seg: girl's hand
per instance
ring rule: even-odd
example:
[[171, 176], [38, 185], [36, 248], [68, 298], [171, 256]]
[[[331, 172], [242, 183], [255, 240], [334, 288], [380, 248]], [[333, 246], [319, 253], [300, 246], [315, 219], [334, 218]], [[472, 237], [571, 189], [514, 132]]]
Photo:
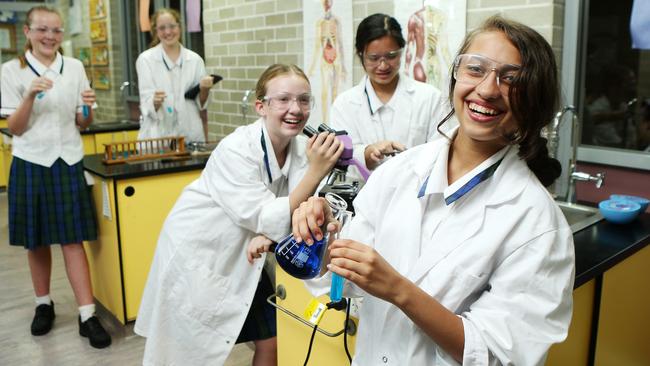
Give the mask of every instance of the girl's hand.
[[156, 111], [161, 107], [166, 97], [166, 93], [163, 91], [158, 90], [154, 92], [153, 100], [153, 104]]
[[253, 238], [249, 244], [247, 248], [247, 252], [246, 253], [248, 262], [252, 265], [255, 258], [260, 258], [262, 253], [269, 252], [272, 241], [263, 235], [260, 235]]
[[340, 275], [346, 279], [354, 283], [368, 293], [374, 296], [393, 303], [405, 278], [401, 275], [374, 249], [364, 244], [352, 240], [344, 239], [339, 239], [332, 242], [328, 247], [330, 259], [330, 263], [327, 267], [329, 270]]
[[50, 89], [53, 87], [53, 81], [45, 77], [38, 77], [33, 79], [28, 92], [31, 97], [36, 97], [40, 93]]
[[210, 89], [213, 85], [214, 87], [214, 80], [212, 76], [211, 75], [207, 75], [201, 78], [199, 83], [200, 89]]
[[96, 99], [96, 95], [93, 89], [87, 89], [81, 93], [82, 98], [82, 102], [86, 105], [90, 107], [95, 103]]
[[299, 207], [295, 210], [292, 216], [292, 232], [295, 240], [299, 243], [304, 240], [308, 245], [313, 244], [312, 234], [319, 241], [325, 236], [321, 228], [325, 228], [328, 232], [333, 233], [339, 230], [340, 224], [333, 216], [329, 205], [323, 197], [319, 197], [311, 196], [305, 201], [301, 203]]
[[307, 173], [319, 177], [319, 180], [323, 179], [331, 170], [343, 152], [344, 146], [334, 133], [324, 132], [310, 138], [307, 144], [307, 155], [309, 162], [309, 172]]
[[406, 148], [404, 145], [396, 141], [384, 140], [368, 145], [364, 151], [364, 155], [367, 168], [371, 170], [375, 169], [379, 165], [386, 155], [389, 155], [404, 151]]

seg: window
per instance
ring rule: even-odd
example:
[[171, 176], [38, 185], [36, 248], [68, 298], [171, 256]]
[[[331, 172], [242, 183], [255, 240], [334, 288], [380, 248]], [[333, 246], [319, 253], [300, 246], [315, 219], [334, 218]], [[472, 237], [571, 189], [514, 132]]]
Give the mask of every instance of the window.
[[582, 2], [566, 2], [565, 31], [563, 55], [563, 84], [569, 100], [574, 102], [578, 108], [581, 123], [578, 156], [577, 160], [649, 170], [650, 164], [650, 50], [632, 49], [630, 28], [633, 0], [621, 0], [613, 2], [608, 0], [589, 0]]
[[[127, 100], [132, 102], [138, 100], [137, 77], [135, 62], [139, 54], [148, 48], [151, 41], [151, 36], [149, 32], [140, 32], [139, 27], [138, 2], [129, 0], [122, 0], [121, 5], [122, 18], [125, 22], [120, 26], [123, 31], [123, 62], [125, 73], [125, 81], [129, 82], [128, 86], [124, 88], [123, 92]], [[191, 33], [187, 32], [186, 23], [186, 0], [152, 0], [150, 4], [149, 14], [153, 14], [156, 9], [162, 7], [168, 7], [179, 11], [183, 20], [183, 29], [182, 42], [185, 47], [192, 50], [204, 58], [203, 31]], [[202, 18], [201, 20], [201, 29], [203, 29]]]

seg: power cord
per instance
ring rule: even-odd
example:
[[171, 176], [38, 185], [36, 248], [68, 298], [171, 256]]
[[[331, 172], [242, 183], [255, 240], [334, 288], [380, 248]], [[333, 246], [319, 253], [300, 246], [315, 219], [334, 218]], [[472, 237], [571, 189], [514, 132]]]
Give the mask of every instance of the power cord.
[[[347, 341], [347, 325], [349, 320], [350, 306], [350, 299], [343, 298], [340, 301], [327, 303], [325, 311], [332, 309], [343, 311], [342, 310], [346, 309], [346, 315], [344, 325], [344, 348], [349, 361], [351, 364], [351, 356], [348, 348]], [[316, 332], [319, 325], [315, 324], [311, 335], [307, 354], [304, 362], [304, 366], [307, 366], [310, 356]]]

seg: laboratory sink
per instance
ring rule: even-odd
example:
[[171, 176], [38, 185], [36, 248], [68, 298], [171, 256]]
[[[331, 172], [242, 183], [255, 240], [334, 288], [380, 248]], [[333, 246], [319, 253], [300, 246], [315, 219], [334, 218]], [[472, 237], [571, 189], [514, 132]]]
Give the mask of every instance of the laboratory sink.
[[556, 201], [567, 221], [573, 233], [575, 233], [596, 223], [603, 219], [603, 217], [597, 208], [583, 205], [560, 201]]

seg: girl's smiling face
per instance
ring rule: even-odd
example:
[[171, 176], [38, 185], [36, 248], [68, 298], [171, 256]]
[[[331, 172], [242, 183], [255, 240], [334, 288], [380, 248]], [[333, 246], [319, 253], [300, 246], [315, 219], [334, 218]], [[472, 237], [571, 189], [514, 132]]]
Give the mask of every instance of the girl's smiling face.
[[156, 34], [161, 43], [165, 46], [176, 46], [180, 41], [180, 36], [181, 32], [180, 25], [177, 20], [171, 13], [164, 12], [157, 16], [156, 21]]
[[[497, 150], [508, 144], [508, 140], [503, 136], [514, 133], [517, 129], [519, 123], [513, 115], [508, 96], [508, 86], [502, 81], [500, 86], [497, 82], [498, 70], [489, 70], [485, 79], [475, 84], [465, 81], [459, 76], [456, 81], [453, 93], [453, 103], [456, 116], [460, 124], [458, 137], [466, 138], [474, 142], [491, 144]], [[521, 65], [521, 56], [518, 50], [506, 37], [502, 32], [491, 31], [477, 35], [465, 53], [479, 55], [499, 64]]]
[[310, 86], [307, 80], [300, 76], [292, 73], [279, 75], [266, 83], [266, 91], [264, 100], [257, 100], [255, 104], [257, 112], [265, 118], [267, 130], [274, 141], [287, 141], [301, 133], [309, 117], [313, 99]]
[[41, 61], [53, 61], [63, 39], [63, 24], [59, 15], [53, 12], [43, 11], [35, 11], [31, 14], [30, 25], [24, 25], [24, 33], [26, 37], [30, 42], [32, 46], [32, 54]]

